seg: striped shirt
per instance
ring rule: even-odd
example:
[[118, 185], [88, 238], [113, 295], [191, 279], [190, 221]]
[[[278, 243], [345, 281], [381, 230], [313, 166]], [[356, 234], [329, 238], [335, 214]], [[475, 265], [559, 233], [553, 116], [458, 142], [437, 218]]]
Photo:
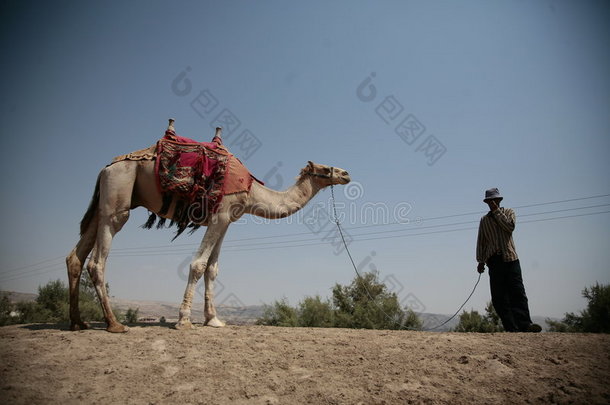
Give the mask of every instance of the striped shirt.
[[491, 211], [481, 218], [478, 235], [476, 254], [477, 262], [484, 263], [492, 256], [498, 254], [502, 256], [504, 262], [510, 262], [518, 259], [514, 242], [512, 237], [512, 233], [515, 228], [515, 214], [512, 209], [500, 207], [495, 211]]

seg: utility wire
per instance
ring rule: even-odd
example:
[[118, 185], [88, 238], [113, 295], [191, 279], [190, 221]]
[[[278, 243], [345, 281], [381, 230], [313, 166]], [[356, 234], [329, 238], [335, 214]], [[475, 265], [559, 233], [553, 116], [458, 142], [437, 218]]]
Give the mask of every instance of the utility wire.
[[[610, 196], [610, 194], [605, 194], [601, 195], [597, 195], [570, 199], [552, 201], [548, 202], [530, 204], [513, 207], [514, 209], [527, 208], [536, 206], [549, 205], [569, 202], [592, 199], [606, 197]], [[245, 241], [278, 238], [283, 238], [302, 235], [311, 235], [310, 231], [302, 232], [260, 237], [252, 237], [236, 239], [231, 239], [224, 242], [224, 244], [241, 242]], [[200, 243], [186, 243], [184, 244], [173, 244], [161, 245], [139, 248], [122, 248], [112, 249], [116, 252], [137, 249], [145, 249], [143, 248], [155, 249], [169, 247], [192, 246], [198, 246]], [[488, 211], [475, 211], [473, 212], [447, 215], [434, 217], [422, 218], [421, 222], [471, 215], [482, 215]], [[378, 224], [371, 224], [349, 227], [348, 230], [393, 225], [413, 225], [413, 221], [408, 222], [402, 221], [393, 221], [388, 223]], [[536, 214], [527, 214], [531, 216]]]
[[[359, 236], [365, 236], [369, 234], [347, 235], [352, 237], [349, 243], [374, 240], [391, 239], [413, 236], [417, 236], [455, 232], [478, 229], [476, 226], [451, 229], [444, 229], [433, 231], [412, 233], [408, 234], [385, 236], [378, 236], [367, 238], [356, 238]], [[242, 252], [255, 250], [276, 249], [280, 249], [321, 245], [327, 245], [329, 241], [320, 241], [316, 238], [314, 243], [301, 243], [285, 246], [250, 247], [230, 246], [225, 249], [225, 251]], [[50, 268], [35, 269], [29, 270], [24, 273], [17, 274], [0, 279], [0, 282], [14, 281], [15, 280], [43, 274], [63, 269], [63, 265], [59, 263], [50, 266]], [[520, 221], [520, 224], [532, 223], [587, 216], [610, 213], [610, 210], [597, 212], [568, 215], [564, 216]], [[125, 253], [115, 256], [120, 257], [165, 256], [183, 255], [186, 253], [193, 253], [190, 249], [186, 252], [178, 252], [174, 251], [147, 253]], [[473, 223], [479, 221], [470, 221], [470, 222], [447, 224], [444, 226], [453, 226], [461, 224]], [[302, 241], [293, 241], [296, 242], [304, 242]], [[537, 213], [539, 215], [545, 213]]]
[[[251, 249], [247, 248], [257, 246], [265, 246], [271, 244], [275, 246], [269, 248], [308, 246], [313, 245], [325, 244], [325, 242], [319, 242], [319, 237], [314, 238], [302, 239], [284, 241], [266, 242], [245, 244], [234, 246], [229, 245], [225, 246], [225, 250], [231, 251], [254, 250], [259, 248]], [[156, 249], [152, 252], [147, 251], [152, 248], [132, 248], [126, 249], [122, 252], [113, 253], [112, 256], [117, 257], [121, 257], [157, 255], [170, 255], [183, 254], [188, 252], [192, 252], [192, 248], [183, 248], [175, 249], [170, 245], [166, 247], [167, 251]], [[358, 241], [381, 239], [391, 238], [395, 236], [387, 237], [360, 238], [363, 236], [384, 234], [389, 233], [402, 233], [415, 231], [423, 229], [440, 228], [470, 224], [478, 222], [478, 221], [468, 221], [446, 224], [429, 225], [429, 226], [407, 229], [362, 233], [349, 236]], [[540, 212], [520, 215], [520, 217], [534, 216], [562, 212], [602, 207], [608, 206], [609, 204], [599, 204], [590, 206]], [[62, 259], [62, 257], [52, 258], [28, 266], [24, 266], [4, 272], [5, 280], [12, 273], [23, 269], [35, 267], [50, 262]], [[30, 274], [45, 270], [49, 266], [56, 266], [61, 263], [53, 263], [38, 269], [31, 269], [24, 272], [16, 273], [19, 275]], [[437, 232], [423, 232], [399, 235], [398, 237], [422, 235], [435, 233], [452, 232], [456, 230], [444, 230]], [[546, 219], [531, 221], [519, 221], [523, 223], [543, 221], [548, 219]], [[565, 216], [563, 217], [554, 217], [549, 219], [560, 219], [574, 216]], [[304, 243], [302, 242], [316, 241], [317, 243]], [[459, 230], [474, 229], [472, 228], [460, 228]], [[290, 246], [276, 246], [280, 244], [286, 245], [291, 244]], [[588, 214], [579, 214], [575, 216], [590, 215]], [[598, 213], [600, 214], [607, 212], [603, 211]], [[187, 244], [182, 244], [182, 246], [187, 246]], [[360, 228], [359, 226], [351, 229]]]
[[[466, 221], [446, 224], [442, 224], [422, 226], [416, 228], [368, 232], [351, 235], [350, 236], [354, 237], [379, 234], [394, 233], [410, 232], [418, 230], [462, 225], [475, 223], [479, 222], [478, 218], [477, 220]], [[313, 241], [319, 241], [319, 237], [311, 238], [291, 240], [275, 241], [242, 244], [238, 246], [226, 245], [228, 244], [223, 245], [224, 249], [235, 247], [244, 248], [242, 247], [261, 246], [297, 243]], [[519, 217], [525, 217], [537, 215], [541, 215], [578, 210], [610, 206], [610, 203], [606, 204], [602, 204], [584, 207], [572, 208], [557, 210], [520, 215]], [[137, 250], [137, 253], [148, 253], [145, 251], [153, 248], [144, 247], [142, 248], [133, 248], [133, 250]], [[171, 251], [192, 251], [192, 248], [181, 248], [179, 249], [171, 249]], [[351, 227], [344, 229], [348, 230], [359, 229], [362, 227]], [[150, 253], [161, 253], [157, 247], [156, 249]], [[122, 252], [118, 253], [112, 256], [123, 256]], [[313, 233], [309, 232], [310, 236]]]
[[[268, 239], [281, 238], [304, 235], [311, 235], [312, 231], [301, 232], [269, 236], [257, 237], [252, 237], [236, 239], [231, 239], [224, 242], [224, 246], [227, 247], [232, 243], [244, 242], [244, 241]], [[584, 200], [610, 196], [610, 194], [600, 195], [562, 200], [553, 201], [542, 203], [529, 204], [513, 207], [515, 209], [525, 208], [544, 205], [547, 205]], [[113, 249], [113, 252], [120, 252], [133, 250], [150, 249], [175, 248], [185, 246], [199, 246], [199, 243], [187, 243], [185, 244], [171, 244], [146, 247], [120, 248]], [[394, 225], [413, 225], [412, 221], [408, 223], [400, 220], [381, 224], [371, 224], [349, 227], [348, 230]], [[436, 220], [477, 214], [478, 215], [484, 214], [487, 211], [477, 211], [473, 212], [425, 218], [421, 219], [421, 223]], [[589, 208], [601, 206], [606, 206], [610, 204], [604, 204], [595, 206], [572, 208], [566, 210], [572, 210]], [[547, 212], [520, 215], [520, 217], [524, 216], [539, 215], [552, 212], [560, 212], [558, 211], [551, 211]], [[416, 229], [422, 229], [420, 226]]]
[[[303, 239], [248, 243], [242, 243], [254, 240], [284, 238], [291, 236], [312, 235], [311, 231], [263, 237], [254, 237], [229, 240], [225, 242], [224, 249], [230, 251], [242, 251], [271, 248], [307, 246], [325, 244], [325, 242], [318, 242], [320, 237]], [[146, 256], [151, 255], [174, 255], [192, 251], [192, 246], [198, 246], [199, 242], [179, 244], [163, 245], [157, 246], [114, 249], [111, 254], [114, 257]], [[50, 266], [54, 267], [61, 264], [63, 256], [47, 259], [36, 263], [7, 270], [0, 271], [0, 279], [4, 276], [6, 281], [14, 273], [19, 276], [30, 275], [46, 270]], [[478, 220], [445, 224], [421, 226], [414, 228], [361, 233], [349, 236], [360, 241], [390, 238], [386, 237], [361, 238], [367, 235], [382, 235], [388, 233], [405, 233], [424, 229], [441, 228], [470, 224], [478, 222]], [[591, 196], [522, 205], [513, 208], [517, 209], [579, 201], [608, 197], [610, 193]], [[522, 217], [535, 216], [570, 211], [604, 207], [610, 204], [599, 204], [582, 207], [578, 207], [518, 215]], [[413, 224], [396, 221], [391, 223], [362, 225], [346, 228], [350, 231], [358, 229], [394, 225], [411, 225]], [[485, 211], [472, 212], [425, 218], [423, 222], [484, 213]], [[446, 230], [439, 232], [431, 232], [406, 234], [390, 237], [402, 237], [456, 231], [454, 230]], [[316, 240], [317, 243], [302, 243]], [[520, 221], [520, 223], [527, 223], [532, 221]], [[462, 228], [458, 230], [473, 229], [471, 228]], [[258, 245], [260, 248], [250, 248]], [[23, 269], [30, 269], [22, 273]], [[567, 217], [556, 217], [560, 219]]]

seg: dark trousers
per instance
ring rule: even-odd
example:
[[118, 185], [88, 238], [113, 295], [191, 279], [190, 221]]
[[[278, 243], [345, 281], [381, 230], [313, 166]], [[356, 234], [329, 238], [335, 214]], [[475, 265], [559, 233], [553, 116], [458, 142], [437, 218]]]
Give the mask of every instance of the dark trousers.
[[525, 291], [522, 278], [522, 274], [519, 260], [508, 262], [504, 262], [500, 256], [496, 255], [491, 257], [487, 262], [489, 269], [492, 303], [506, 331], [511, 332], [527, 331], [528, 326], [532, 323], [530, 316], [528, 305], [528, 300]]

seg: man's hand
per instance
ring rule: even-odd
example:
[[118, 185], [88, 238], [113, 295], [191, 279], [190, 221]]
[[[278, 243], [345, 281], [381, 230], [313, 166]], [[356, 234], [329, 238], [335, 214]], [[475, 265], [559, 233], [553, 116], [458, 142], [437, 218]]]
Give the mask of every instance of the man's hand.
[[491, 200], [489, 204], [490, 209], [492, 212], [497, 210], [499, 207], [498, 202], [495, 200]]
[[485, 263], [478, 263], [477, 269], [478, 273], [483, 273], [485, 269]]

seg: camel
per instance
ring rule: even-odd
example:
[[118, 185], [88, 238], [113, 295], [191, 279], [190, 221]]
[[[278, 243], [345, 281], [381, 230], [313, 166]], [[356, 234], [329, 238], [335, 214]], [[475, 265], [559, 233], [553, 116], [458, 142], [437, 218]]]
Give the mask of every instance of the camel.
[[[157, 186], [153, 159], [139, 160], [122, 160], [105, 167], [98, 175], [94, 193], [88, 208], [81, 222], [80, 240], [66, 258], [69, 286], [71, 331], [85, 329], [90, 326], [81, 320], [79, 308], [79, 284], [84, 263], [91, 252], [86, 268], [98, 295], [109, 332], [120, 333], [128, 331], [128, 327], [118, 322], [111, 308], [104, 280], [105, 268], [113, 237], [119, 232], [127, 221], [131, 210], [141, 206], [162, 218], [171, 218], [175, 207], [173, 203], [167, 212], [162, 213], [163, 197]], [[225, 195], [216, 212], [209, 215], [199, 225], [207, 227], [201, 243], [190, 265], [188, 281], [179, 312], [179, 319], [174, 328], [181, 330], [194, 329], [191, 319], [191, 307], [196, 284], [203, 275], [205, 284], [204, 312], [205, 320], [204, 325], [215, 327], [226, 326], [218, 319], [214, 302], [214, 282], [219, 271], [218, 262], [221, 246], [229, 225], [245, 214], [255, 215], [270, 219], [283, 218], [292, 215], [301, 209], [321, 190], [329, 186], [350, 183], [349, 173], [343, 169], [309, 162], [299, 173], [294, 185], [283, 191], [272, 190], [254, 180], [249, 191]], [[174, 127], [171, 119], [170, 128]]]

